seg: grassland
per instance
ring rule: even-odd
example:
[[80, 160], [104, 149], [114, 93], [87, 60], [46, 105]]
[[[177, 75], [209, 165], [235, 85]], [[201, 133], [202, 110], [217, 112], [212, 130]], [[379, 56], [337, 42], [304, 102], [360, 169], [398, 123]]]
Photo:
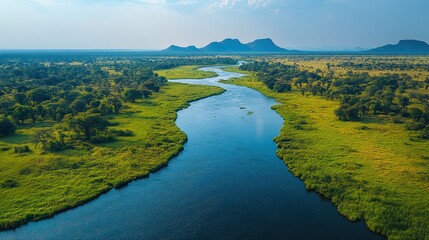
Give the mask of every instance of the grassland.
[[180, 67], [166, 70], [162, 70], [154, 71], [159, 75], [165, 77], [168, 79], [200, 79], [214, 77], [218, 76], [215, 72], [211, 72], [196, 70], [201, 67], [199, 66], [182, 66]]
[[[422, 141], [415, 137], [412, 132], [405, 131], [403, 124], [394, 124], [389, 117], [383, 118], [366, 119], [360, 122], [340, 122], [333, 113], [340, 103], [316, 96], [302, 95], [297, 90], [287, 93], [277, 93], [269, 89], [249, 72], [247, 77], [224, 82], [253, 88], [274, 99], [280, 104], [273, 107], [285, 120], [281, 133], [275, 140], [278, 145], [277, 155], [285, 162], [292, 173], [302, 179], [309, 190], [314, 190], [332, 201], [337, 207], [340, 213], [351, 220], [364, 219], [368, 227], [375, 232], [381, 233], [391, 239], [429, 239], [429, 141]], [[238, 69], [228, 68], [233, 71]]]
[[[2, 138], [0, 144], [0, 176], [2, 186], [0, 190], [0, 229], [7, 229], [16, 227], [29, 221], [43, 219], [65, 210], [75, 207], [88, 201], [111, 189], [120, 187], [135, 179], [146, 177], [151, 173], [166, 165], [170, 159], [180, 152], [187, 136], [175, 126], [176, 112], [188, 106], [189, 102], [212, 95], [219, 94], [224, 91], [216, 87], [170, 83], [162, 88], [161, 93], [155, 93], [148, 99], [142, 100], [129, 104], [130, 108], [122, 113], [111, 118], [111, 122], [117, 123], [116, 129], [132, 130], [134, 135], [130, 137], [118, 137], [118, 141], [111, 143], [96, 145], [85, 143], [72, 149], [56, 153], [41, 153], [41, 149], [35, 149], [31, 135], [38, 130], [51, 127], [51, 123], [28, 124], [18, 130], [16, 135], [9, 137]], [[31, 153], [14, 154], [13, 147], [27, 144], [30, 148]], [[8, 182], [14, 184], [8, 186]]]
[[[338, 56], [329, 55], [325, 56], [290, 56], [266, 59], [272, 62], [278, 62], [290, 65], [299, 65], [300, 69], [312, 72], [319, 70], [327, 74], [331, 70], [335, 73], [334, 76], [340, 76], [346, 74], [349, 70], [358, 73], [367, 72], [371, 76], [379, 76], [385, 74], [407, 74], [417, 80], [423, 81], [429, 77], [429, 58], [424, 56], [415, 56], [411, 57], [403, 56]], [[340, 66], [345, 63], [353, 63], [355, 67], [361, 65], [374, 67], [370, 69], [365, 69], [348, 66]], [[413, 69], [404, 69], [404, 67], [413, 66]], [[423, 66], [417, 69], [415, 66]]]

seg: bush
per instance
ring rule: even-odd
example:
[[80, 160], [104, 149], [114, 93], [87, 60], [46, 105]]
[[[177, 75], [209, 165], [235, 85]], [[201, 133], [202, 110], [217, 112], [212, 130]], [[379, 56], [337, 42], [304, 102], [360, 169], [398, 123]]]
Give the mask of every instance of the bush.
[[108, 136], [96, 136], [91, 138], [90, 141], [91, 143], [96, 144], [106, 143], [110, 142], [114, 142], [116, 140], [114, 136], [110, 135], [106, 135]]
[[406, 125], [406, 129], [409, 130], [418, 131], [422, 130], [427, 126], [423, 123], [419, 122], [415, 123], [411, 123]]
[[18, 186], [18, 185], [17, 181], [8, 179], [9, 180], [6, 180], [2, 183], [0, 184], [2, 188], [14, 188]]
[[393, 122], [393, 123], [397, 124], [401, 124], [404, 123], [403, 118], [402, 120], [401, 116], [397, 115], [395, 116], [394, 116], [392, 120]]
[[16, 129], [15, 125], [7, 118], [3, 117], [1, 118], [0, 119], [0, 137], [3, 136], [9, 136], [14, 134]]
[[14, 153], [25, 153], [30, 152], [30, 148], [26, 145], [22, 146], [18, 146], [14, 147]]
[[10, 150], [10, 147], [0, 147], [0, 151], [6, 151]]
[[421, 138], [425, 139], [429, 139], [429, 126], [427, 126], [422, 130], [421, 134]]
[[49, 129], [44, 129], [42, 130], [37, 131], [33, 137], [33, 141], [35, 144], [36, 149], [39, 145], [40, 145], [43, 151], [59, 151], [63, 150], [67, 148], [67, 144], [65, 142], [65, 137], [62, 133], [57, 131], [53, 131]]
[[133, 136], [133, 132], [129, 130], [109, 130], [110, 134], [113, 136], [120, 137]]
[[361, 126], [356, 128], [358, 129], [356, 130], [361, 130], [366, 131], [371, 129], [367, 126]]

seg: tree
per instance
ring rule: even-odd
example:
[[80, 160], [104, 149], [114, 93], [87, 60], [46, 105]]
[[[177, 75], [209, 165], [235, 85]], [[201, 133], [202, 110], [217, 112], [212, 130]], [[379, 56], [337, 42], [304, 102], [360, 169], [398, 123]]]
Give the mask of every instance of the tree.
[[86, 104], [83, 100], [79, 99], [77, 99], [72, 102], [71, 101], [70, 108], [76, 113], [78, 113], [86, 111]]
[[134, 103], [136, 99], [142, 98], [143, 94], [142, 91], [136, 89], [130, 88], [132, 89], [128, 89], [124, 92], [124, 96], [127, 101], [132, 102]]
[[67, 124], [69, 128], [79, 135], [84, 133], [85, 138], [89, 140], [92, 136], [94, 136], [99, 132], [105, 131], [106, 130], [109, 123], [107, 120], [96, 114], [91, 114], [93, 115], [78, 115], [69, 119], [68, 118]]
[[123, 106], [121, 100], [115, 97], [111, 97], [107, 98], [107, 103], [112, 107], [115, 114], [119, 114], [119, 113]]
[[16, 129], [15, 125], [7, 118], [3, 117], [0, 117], [0, 137], [3, 136], [9, 136], [14, 134]]
[[35, 142], [35, 147], [41, 146], [43, 152], [47, 150], [52, 151], [58, 151], [64, 149], [66, 145], [64, 140], [64, 136], [62, 133], [55, 131], [55, 132], [49, 129], [42, 129], [44, 130], [37, 131], [34, 136], [33, 139], [34, 144]]
[[422, 110], [418, 108], [412, 108], [410, 114], [413, 119], [415, 122], [419, 122], [423, 116], [424, 114]]
[[48, 142], [52, 140], [52, 131], [50, 130], [44, 129], [46, 130], [41, 130], [36, 132], [33, 138], [33, 141], [35, 144], [36, 149], [39, 145], [40, 145], [43, 151], [47, 148]]
[[33, 109], [31, 107], [18, 104], [14, 107], [12, 115], [13, 119], [17, 122], [21, 121], [21, 124], [24, 124], [24, 121], [32, 116]]
[[27, 96], [23, 93], [22, 92], [18, 92], [14, 94], [13, 97], [16, 102], [23, 105], [25, 104], [27, 100]]
[[147, 98], [153, 93], [149, 90], [144, 89], [143, 91], [142, 89], [142, 93], [144, 98]]
[[409, 97], [404, 96], [400, 98], [399, 101], [401, 106], [404, 107], [408, 106], [410, 104], [410, 100]]
[[46, 90], [39, 88], [35, 88], [37, 89], [30, 90], [27, 94], [28, 99], [34, 103], [32, 104], [38, 104], [42, 102], [50, 99], [50, 97]]

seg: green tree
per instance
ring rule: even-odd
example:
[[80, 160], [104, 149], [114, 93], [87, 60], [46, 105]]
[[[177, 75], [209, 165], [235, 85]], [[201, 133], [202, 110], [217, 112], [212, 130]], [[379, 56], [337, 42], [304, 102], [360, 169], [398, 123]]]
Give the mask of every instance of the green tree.
[[32, 103], [33, 101], [33, 105], [38, 104], [42, 102], [50, 99], [50, 97], [46, 90], [39, 88], [35, 88], [37, 89], [33, 89], [28, 92], [27, 93], [27, 97]]
[[18, 92], [14, 94], [13, 97], [16, 102], [22, 105], [24, 105], [25, 104], [27, 100], [27, 96], [23, 93], [22, 92]]
[[123, 106], [121, 100], [115, 97], [111, 97], [107, 98], [107, 104], [113, 108], [113, 112], [116, 114], [119, 114], [121, 109], [122, 109]]
[[408, 106], [410, 104], [410, 100], [409, 97], [404, 96], [400, 98], [399, 101], [401, 106], [404, 107]]
[[136, 99], [142, 98], [143, 94], [142, 91], [135, 89], [132, 88], [130, 89], [125, 90], [124, 95], [124, 96], [127, 101], [132, 102], [134, 103]]
[[144, 89], [143, 91], [142, 89], [142, 93], [144, 98], [147, 98], [153, 93], [149, 90]]
[[85, 101], [84, 101], [80, 99], [77, 99], [72, 102], [71, 103], [69, 107], [71, 108], [74, 113], [76, 113], [85, 112], [86, 110], [86, 105]]
[[7, 118], [3, 117], [0, 117], [0, 137], [3, 136], [9, 136], [14, 134], [16, 129], [15, 125]]
[[94, 136], [99, 132], [105, 131], [106, 130], [109, 123], [108, 121], [99, 115], [95, 114], [90, 114], [92, 115], [78, 115], [71, 118], [67, 120], [67, 124], [70, 129], [79, 135], [82, 134], [86, 137], [85, 138], [89, 140], [92, 136]]
[[35, 145], [35, 147], [41, 146], [41, 147], [44, 153], [46, 150], [51, 151], [58, 151], [64, 149], [66, 145], [64, 139], [64, 134], [61, 133], [57, 131], [53, 131], [49, 129], [42, 129], [44, 130], [37, 131], [33, 137], [33, 141]]
[[14, 107], [12, 115], [13, 119], [17, 122], [21, 122], [21, 124], [24, 124], [24, 121], [27, 119], [32, 117], [32, 114], [33, 110], [31, 107], [18, 104]]
[[424, 114], [422, 110], [418, 108], [412, 108], [410, 113], [411, 115], [411, 116], [415, 122], [419, 122], [423, 116]]

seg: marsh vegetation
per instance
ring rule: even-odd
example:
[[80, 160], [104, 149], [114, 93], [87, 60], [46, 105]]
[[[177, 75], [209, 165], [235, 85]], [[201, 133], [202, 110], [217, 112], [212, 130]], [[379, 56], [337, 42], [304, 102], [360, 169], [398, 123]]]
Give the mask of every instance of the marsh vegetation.
[[[429, 193], [429, 184], [428, 155], [429, 143], [427, 139], [428, 107], [427, 77], [429, 73], [425, 67], [429, 59], [424, 57], [368, 57], [338, 56], [294, 56], [253, 59], [254, 62], [235, 70], [240, 72], [247, 71], [248, 77], [228, 82], [257, 89], [266, 95], [275, 98], [280, 104], [273, 108], [286, 119], [281, 134], [275, 139], [279, 148], [277, 153], [285, 162], [291, 171], [305, 182], [307, 188], [318, 192], [336, 204], [340, 213], [352, 220], [364, 219], [369, 228], [388, 236], [389, 239], [428, 239]], [[368, 63], [381, 63], [371, 68]], [[352, 67], [363, 62], [364, 66]]]
[[156, 58], [125, 56], [48, 55], [1, 56], [0, 61], [0, 192], [2, 197], [0, 201], [0, 230], [16, 227], [26, 222], [51, 216], [56, 213], [76, 206], [96, 197], [114, 187], [120, 187], [132, 180], [143, 177], [163, 166], [181, 150], [187, 136], [175, 126], [176, 111], [187, 106], [189, 102], [223, 92], [221, 88], [205, 86], [190, 86], [174, 83], [167, 83], [167, 79], [153, 72], [160, 68], [173, 68], [191, 62], [202, 65], [211, 64], [228, 64], [234, 60], [223, 58]]

